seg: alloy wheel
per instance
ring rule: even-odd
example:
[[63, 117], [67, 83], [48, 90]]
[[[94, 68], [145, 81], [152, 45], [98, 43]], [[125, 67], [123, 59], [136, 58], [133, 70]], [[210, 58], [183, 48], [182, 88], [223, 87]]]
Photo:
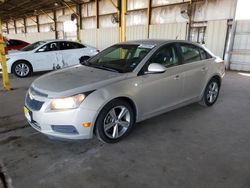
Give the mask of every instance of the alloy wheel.
[[107, 137], [114, 139], [121, 137], [128, 129], [130, 125], [131, 121], [131, 115], [128, 109], [124, 106], [118, 106], [113, 108], [109, 111], [104, 119], [104, 133], [105, 133]]
[[209, 85], [207, 95], [207, 101], [211, 104], [216, 100], [218, 95], [219, 89], [218, 83], [216, 82], [211, 82]]
[[30, 71], [30, 69], [28, 65], [24, 63], [20, 63], [18, 64], [17, 64], [15, 68], [15, 72], [18, 76], [23, 77], [28, 75]]

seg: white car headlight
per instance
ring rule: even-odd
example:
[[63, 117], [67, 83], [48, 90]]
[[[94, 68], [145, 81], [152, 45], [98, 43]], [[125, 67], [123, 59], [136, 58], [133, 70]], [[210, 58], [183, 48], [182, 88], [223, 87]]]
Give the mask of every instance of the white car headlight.
[[74, 96], [63, 98], [53, 99], [50, 104], [50, 110], [62, 110], [73, 109], [78, 108], [85, 98], [85, 95], [83, 94], [79, 94]]

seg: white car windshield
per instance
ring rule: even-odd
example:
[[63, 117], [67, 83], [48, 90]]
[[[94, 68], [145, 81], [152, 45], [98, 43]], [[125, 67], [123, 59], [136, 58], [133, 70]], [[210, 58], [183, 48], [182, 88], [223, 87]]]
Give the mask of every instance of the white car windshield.
[[21, 51], [31, 51], [42, 45], [46, 43], [45, 41], [39, 41], [34, 43], [33, 43], [27, 46], [20, 50]]
[[123, 44], [121, 45], [115, 45], [110, 47], [99, 53], [99, 54], [85, 62], [84, 65], [102, 69], [118, 72], [123, 73], [132, 72], [137, 66], [141, 61], [149, 52], [154, 46], [149, 47], [149, 46], [140, 45], [128, 44]]

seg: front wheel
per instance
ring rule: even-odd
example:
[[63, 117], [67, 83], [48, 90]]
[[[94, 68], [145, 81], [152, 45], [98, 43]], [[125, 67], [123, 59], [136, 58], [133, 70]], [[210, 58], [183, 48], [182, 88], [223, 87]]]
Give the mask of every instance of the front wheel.
[[97, 137], [102, 141], [106, 143], [115, 143], [119, 141], [128, 134], [131, 130], [135, 122], [135, 115], [133, 110], [130, 105], [125, 101], [121, 100], [117, 99], [119, 100], [114, 100], [107, 104], [101, 111], [97, 119], [95, 129]]
[[217, 100], [219, 95], [220, 87], [220, 83], [217, 79], [213, 78], [212, 78], [207, 85], [204, 92], [202, 100], [200, 101], [200, 105], [201, 104], [205, 106], [212, 106]]
[[21, 77], [21, 78], [29, 76], [31, 74], [32, 70], [31, 66], [29, 65], [30, 64], [24, 61], [19, 61], [17, 62], [13, 65], [12, 73], [13, 72], [17, 77]]

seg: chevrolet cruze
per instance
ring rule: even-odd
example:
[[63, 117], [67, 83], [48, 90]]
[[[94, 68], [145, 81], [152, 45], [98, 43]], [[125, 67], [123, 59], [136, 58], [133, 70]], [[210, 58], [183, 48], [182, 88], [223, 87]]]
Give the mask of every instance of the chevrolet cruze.
[[219, 58], [213, 55], [209, 50], [202, 46], [197, 44], [185, 41], [151, 40], [141, 40], [116, 44], [104, 50], [95, 56], [85, 61], [78, 65], [53, 72], [44, 75], [34, 81], [28, 91], [26, 96], [24, 109], [26, 117], [30, 125], [37, 130], [49, 136], [70, 139], [87, 139], [92, 138], [94, 134], [101, 140], [108, 143], [113, 143], [119, 141], [131, 131], [135, 123], [180, 107], [191, 103], [198, 102], [206, 106], [212, 106], [216, 101], [219, 94], [222, 78], [225, 72], [223, 61]]

